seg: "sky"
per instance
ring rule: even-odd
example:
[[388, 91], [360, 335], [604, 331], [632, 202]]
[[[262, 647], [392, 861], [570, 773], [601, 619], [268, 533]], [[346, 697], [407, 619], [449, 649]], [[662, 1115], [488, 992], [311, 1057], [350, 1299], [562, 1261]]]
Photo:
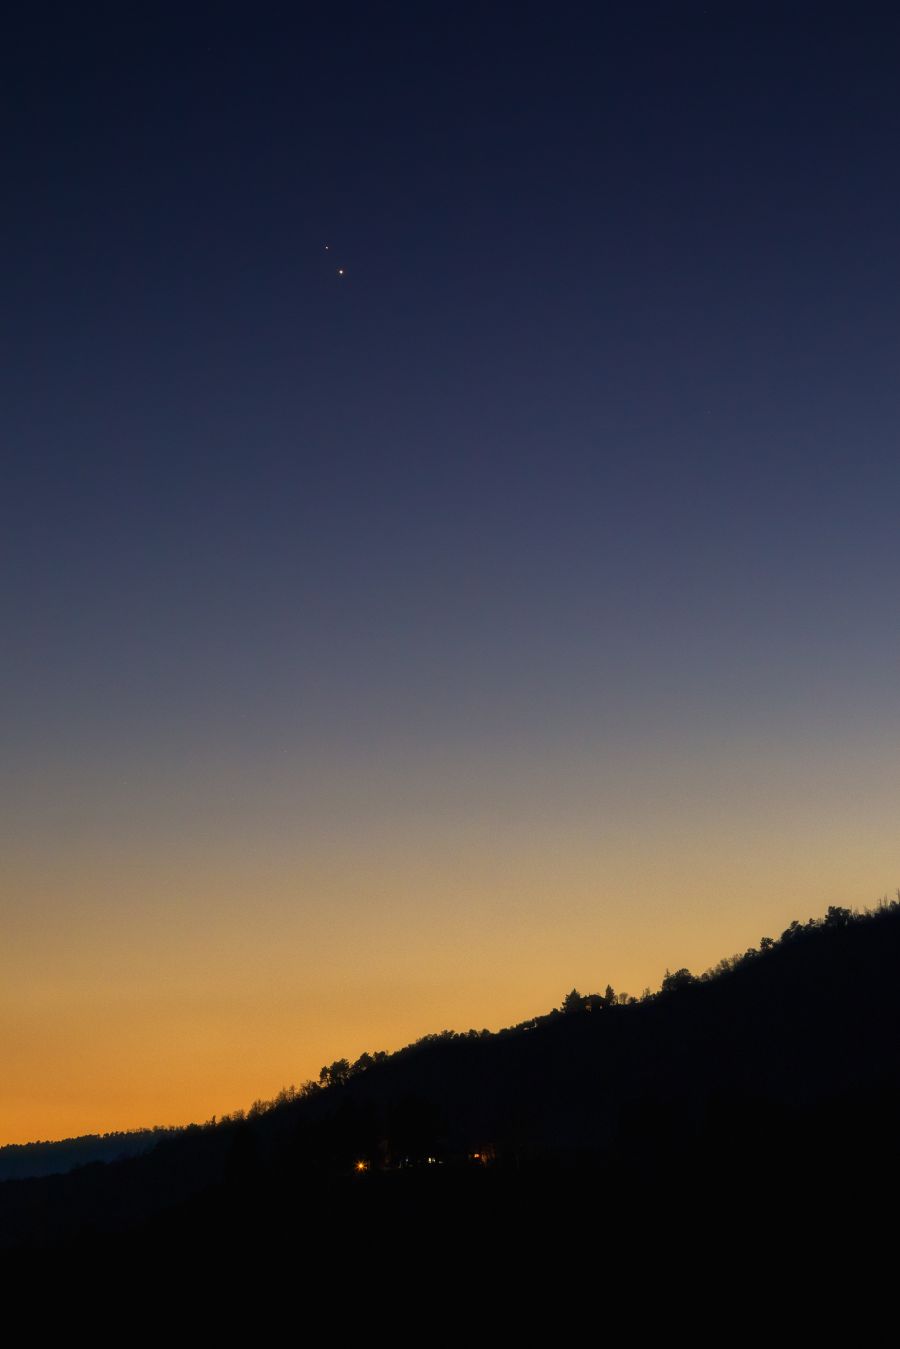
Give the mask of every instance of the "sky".
[[303, 5], [192, 2], [13, 6], [5, 16], [0, 64], [4, 205], [0, 228], [0, 1143], [210, 1118], [317, 1075], [323, 1062], [402, 1045], [430, 1031], [505, 1026], [557, 1006], [567, 990], [656, 988], [667, 967], [700, 970], [836, 903], [863, 906], [900, 885], [900, 544], [898, 531], [900, 18], [886, 4], [755, 3]]

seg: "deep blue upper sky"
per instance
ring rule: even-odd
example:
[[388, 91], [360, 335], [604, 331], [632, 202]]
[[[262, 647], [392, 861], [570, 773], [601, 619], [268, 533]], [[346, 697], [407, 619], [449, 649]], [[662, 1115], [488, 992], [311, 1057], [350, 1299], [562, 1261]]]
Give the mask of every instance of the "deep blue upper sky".
[[595, 714], [597, 684], [638, 700], [644, 717], [676, 684], [706, 708], [758, 663], [771, 670], [758, 695], [770, 706], [807, 659], [822, 668], [877, 640], [883, 661], [896, 655], [898, 331], [898, 19], [887, 5], [767, 4], [261, 6], [22, 6], [5, 21], [2, 88], [6, 151], [3, 231], [3, 546], [14, 742], [57, 727], [162, 724], [208, 717], [240, 734], [235, 715], [277, 725], [300, 694], [318, 729], [386, 717], [389, 724], [518, 726]]

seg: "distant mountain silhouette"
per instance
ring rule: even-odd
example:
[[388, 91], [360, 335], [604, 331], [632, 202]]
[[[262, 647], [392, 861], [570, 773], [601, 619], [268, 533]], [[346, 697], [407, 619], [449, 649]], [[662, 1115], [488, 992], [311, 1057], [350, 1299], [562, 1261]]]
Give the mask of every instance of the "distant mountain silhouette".
[[897, 1192], [896, 1137], [900, 1108], [900, 903], [859, 915], [837, 908], [695, 978], [686, 969], [667, 974], [660, 992], [638, 999], [570, 990], [560, 1009], [495, 1034], [441, 1032], [393, 1054], [374, 1054], [325, 1066], [319, 1080], [239, 1115], [172, 1133], [138, 1156], [0, 1186], [0, 1243], [23, 1259], [54, 1246], [65, 1259], [89, 1250], [95, 1260], [162, 1247], [194, 1262], [227, 1237], [251, 1258], [295, 1248], [302, 1235], [309, 1268], [349, 1237], [370, 1262], [392, 1250], [453, 1249], [454, 1234], [493, 1233], [491, 1250], [521, 1250], [551, 1230], [604, 1250], [673, 1227], [685, 1239], [725, 1210], [741, 1225], [742, 1240], [765, 1230], [775, 1244], [802, 1218], [808, 1233], [846, 1211], [850, 1222], [867, 1223], [868, 1204], [893, 1202]]
[[179, 1131], [158, 1127], [151, 1129], [85, 1135], [56, 1141], [40, 1141], [24, 1144], [12, 1144], [0, 1146], [0, 1181], [62, 1174], [93, 1162], [111, 1162], [147, 1152], [163, 1138]]

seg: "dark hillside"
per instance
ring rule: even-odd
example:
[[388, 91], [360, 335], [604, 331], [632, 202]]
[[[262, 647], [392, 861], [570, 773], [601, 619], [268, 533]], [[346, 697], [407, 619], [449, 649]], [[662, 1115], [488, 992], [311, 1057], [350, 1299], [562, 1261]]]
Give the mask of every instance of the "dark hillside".
[[61, 1174], [94, 1162], [110, 1162], [147, 1152], [166, 1136], [176, 1130], [155, 1128], [151, 1129], [108, 1133], [100, 1135], [84, 1135], [67, 1139], [0, 1146], [0, 1180], [23, 1179]]
[[138, 1158], [0, 1186], [0, 1232], [6, 1246], [43, 1246], [130, 1232], [132, 1242], [215, 1243], [223, 1231], [281, 1240], [288, 1215], [316, 1209], [317, 1231], [376, 1230], [409, 1236], [411, 1221], [448, 1235], [469, 1222], [495, 1224], [513, 1244], [540, 1221], [566, 1224], [591, 1196], [619, 1228], [664, 1202], [694, 1215], [738, 1192], [749, 1223], [755, 1206], [801, 1205], [808, 1220], [827, 1203], [858, 1204], [876, 1191], [882, 1203], [896, 1190], [895, 1136], [900, 1110], [900, 906], [858, 917], [832, 909], [824, 921], [789, 928], [782, 938], [694, 980], [685, 970], [666, 977], [661, 993], [623, 1006], [609, 994], [566, 998], [567, 1009], [497, 1034], [437, 1034], [401, 1051], [323, 1069], [323, 1081], [241, 1118], [184, 1130]]

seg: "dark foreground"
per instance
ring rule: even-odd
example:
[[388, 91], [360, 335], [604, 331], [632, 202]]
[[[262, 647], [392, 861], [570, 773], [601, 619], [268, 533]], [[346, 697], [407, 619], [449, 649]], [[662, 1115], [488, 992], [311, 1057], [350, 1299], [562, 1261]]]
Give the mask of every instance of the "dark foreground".
[[341, 1340], [352, 1317], [380, 1335], [418, 1315], [418, 1338], [431, 1338], [476, 1300], [510, 1323], [549, 1301], [563, 1320], [577, 1304], [610, 1330], [613, 1321], [636, 1334], [687, 1307], [694, 1318], [726, 1313], [740, 1323], [789, 1314], [806, 1335], [813, 1322], [852, 1315], [846, 1331], [858, 1339], [872, 1307], [893, 1287], [900, 1194], [900, 910], [797, 927], [705, 982], [682, 980], [668, 994], [630, 1007], [599, 999], [494, 1036], [438, 1036], [250, 1117], [186, 1131], [129, 1160], [0, 1185], [0, 1236], [4, 1271], [15, 1289], [60, 1290], [108, 1310], [121, 1302], [151, 1318], [177, 1291], [216, 1320], [289, 1307], [294, 1319], [310, 1312]]

